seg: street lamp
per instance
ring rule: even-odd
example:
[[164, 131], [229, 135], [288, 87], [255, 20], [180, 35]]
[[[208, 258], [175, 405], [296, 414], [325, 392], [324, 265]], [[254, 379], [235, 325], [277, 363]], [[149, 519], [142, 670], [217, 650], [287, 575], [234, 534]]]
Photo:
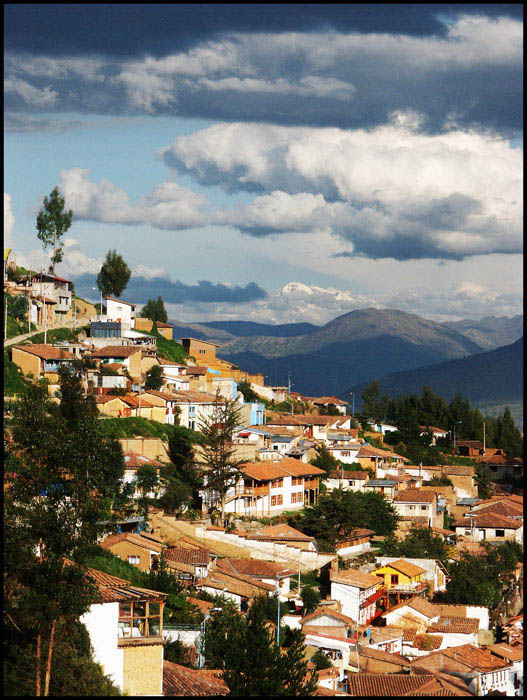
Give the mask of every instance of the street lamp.
[[456, 451], [456, 425], [462, 423], [462, 421], [455, 421], [454, 424], [454, 454]]
[[205, 659], [203, 652], [204, 651], [203, 646], [206, 624], [207, 620], [211, 617], [211, 613], [221, 611], [223, 607], [214, 607], [210, 609], [210, 613], [206, 613], [200, 627], [200, 642], [199, 665], [199, 669], [203, 669]]
[[[100, 308], [99, 319], [101, 322], [102, 318], [102, 311], [103, 307], [102, 300], [102, 288], [100, 291]], [[91, 288], [95, 291], [97, 291], [97, 287], [93, 287]]]
[[280, 575], [289, 571], [289, 569], [285, 569], [280, 571], [275, 574], [275, 584], [278, 603], [278, 608], [277, 631], [277, 645], [279, 649], [280, 623], [280, 587], [279, 585]]
[[350, 392], [350, 393], [352, 397], [352, 418], [354, 418], [354, 392]]

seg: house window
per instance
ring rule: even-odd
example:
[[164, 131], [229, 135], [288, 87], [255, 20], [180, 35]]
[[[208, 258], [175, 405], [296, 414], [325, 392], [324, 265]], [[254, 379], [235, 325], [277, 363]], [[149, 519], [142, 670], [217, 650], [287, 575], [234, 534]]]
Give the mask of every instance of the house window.
[[413, 505], [408, 505], [408, 509], [410, 510], [414, 510], [415, 506]]
[[504, 537], [505, 535], [505, 531], [502, 529], [496, 529], [496, 537]]
[[397, 585], [399, 581], [399, 575], [397, 574], [392, 574], [391, 577], [391, 585]]
[[276, 496], [271, 496], [271, 506], [275, 506], [276, 504]]
[[139, 565], [140, 563], [140, 557], [138, 556], [128, 556], [127, 559], [128, 563], [135, 565]]
[[123, 415], [126, 417], [130, 417], [131, 415], [131, 408], [129, 407], [125, 407], [123, 410]]
[[297, 501], [297, 495], [296, 493], [292, 493], [291, 496], [291, 503], [296, 503]]
[[304, 496], [303, 492], [301, 492], [297, 494], [297, 500], [298, 502], [302, 502], [304, 500]]
[[159, 602], [133, 601], [135, 602], [123, 602], [119, 603], [118, 636], [122, 638], [151, 637], [156, 637], [161, 635], [161, 608]]
[[421, 505], [421, 510], [423, 511], [427, 510], [427, 506], [425, 505]]
[[278, 495], [277, 498], [277, 505], [281, 505], [283, 502], [283, 497], [282, 495]]

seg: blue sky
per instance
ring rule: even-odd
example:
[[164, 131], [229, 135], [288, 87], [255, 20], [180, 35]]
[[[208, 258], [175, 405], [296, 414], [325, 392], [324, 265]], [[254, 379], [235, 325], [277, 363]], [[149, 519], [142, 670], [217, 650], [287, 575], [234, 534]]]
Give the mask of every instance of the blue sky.
[[78, 292], [88, 297], [107, 249], [117, 248], [134, 271], [124, 298], [142, 303], [162, 293], [173, 319], [191, 321], [231, 318], [273, 322], [309, 321], [322, 324], [339, 314], [364, 306], [394, 307], [439, 320], [522, 313], [522, 19], [519, 5], [308, 5], [232, 6], [146, 5], [7, 5], [5, 12], [5, 105], [4, 222], [8, 240], [21, 264], [46, 267], [47, 258], [36, 244], [35, 217], [43, 198], [57, 183], [75, 214], [59, 272], [75, 280]]

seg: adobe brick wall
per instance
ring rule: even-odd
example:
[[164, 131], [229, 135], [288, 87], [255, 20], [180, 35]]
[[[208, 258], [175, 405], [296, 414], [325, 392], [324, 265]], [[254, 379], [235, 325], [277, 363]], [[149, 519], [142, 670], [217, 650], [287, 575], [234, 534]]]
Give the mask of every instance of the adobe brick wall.
[[156, 644], [147, 646], [127, 647], [124, 648], [124, 663], [123, 692], [131, 696], [138, 695], [142, 696], [147, 695], [162, 695], [163, 657], [163, 648], [162, 644]]
[[142, 571], [150, 571], [150, 552], [145, 549], [144, 548], [130, 542], [122, 541], [114, 544], [109, 547], [110, 551], [124, 561], [127, 561], [128, 556], [140, 556], [140, 561], [139, 565], [134, 565]]
[[12, 360], [22, 371], [25, 377], [32, 373], [35, 378], [39, 378], [41, 361], [37, 356], [30, 354], [18, 348], [14, 347], [12, 351]]

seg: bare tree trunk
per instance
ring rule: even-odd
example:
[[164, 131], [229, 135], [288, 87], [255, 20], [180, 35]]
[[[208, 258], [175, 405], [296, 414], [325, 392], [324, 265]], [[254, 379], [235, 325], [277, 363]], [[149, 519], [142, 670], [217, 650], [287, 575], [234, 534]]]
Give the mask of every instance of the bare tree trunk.
[[225, 525], [224, 509], [225, 507], [225, 496], [223, 493], [221, 496], [221, 526], [224, 527]]
[[36, 678], [35, 687], [36, 685], [35, 694], [37, 696], [41, 696], [41, 635], [40, 631], [37, 637], [36, 662]]
[[54, 644], [54, 640], [56, 625], [56, 621], [54, 620], [51, 627], [47, 659], [45, 677], [44, 696], [48, 696], [49, 694], [50, 677], [53, 652]]

